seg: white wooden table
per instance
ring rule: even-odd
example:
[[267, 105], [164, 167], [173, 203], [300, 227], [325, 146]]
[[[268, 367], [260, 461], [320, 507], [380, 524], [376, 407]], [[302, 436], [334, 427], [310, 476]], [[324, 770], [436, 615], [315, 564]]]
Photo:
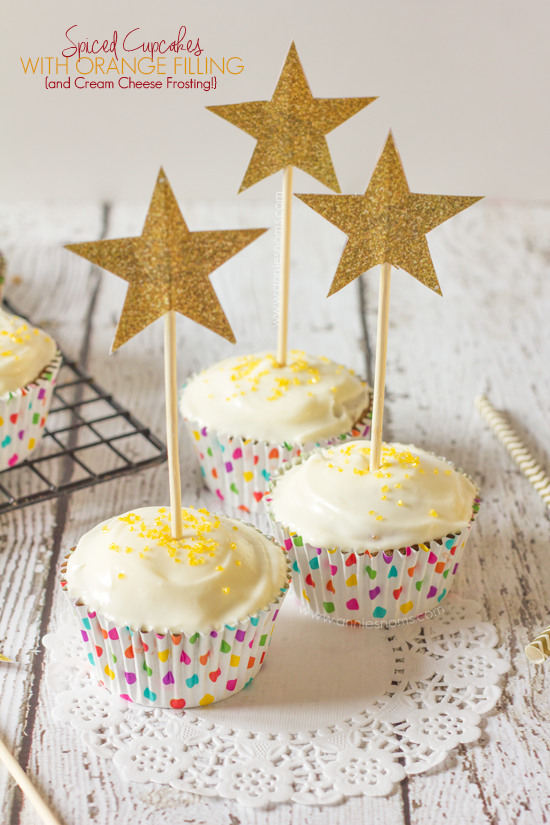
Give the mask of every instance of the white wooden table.
[[[6, 652], [30, 651], [28, 665], [0, 665], [0, 732], [66, 825], [133, 823], [204, 823], [220, 825], [308, 825], [376, 823], [427, 825], [434, 823], [542, 823], [550, 819], [550, 668], [536, 668], [525, 659], [523, 647], [550, 619], [549, 512], [473, 409], [474, 394], [486, 392], [496, 406], [505, 410], [541, 462], [550, 468], [550, 207], [482, 202], [431, 233], [430, 246], [445, 298], [441, 299], [403, 272], [393, 272], [385, 438], [411, 442], [444, 455], [466, 469], [481, 484], [484, 502], [455, 591], [481, 601], [513, 663], [498, 710], [486, 720], [483, 738], [474, 746], [461, 746], [441, 767], [404, 782], [389, 799], [354, 798], [336, 808], [310, 808], [296, 805], [258, 811], [228, 801], [192, 798], [164, 786], [125, 784], [113, 767], [84, 751], [77, 732], [51, 722], [51, 695], [43, 681], [45, 654], [39, 640], [54, 624], [63, 604], [56, 580], [60, 555], [97, 521], [134, 507], [168, 502], [167, 473], [163, 466], [0, 517], [0, 641]], [[23, 312], [54, 335], [60, 344], [143, 422], [164, 439], [162, 324], [158, 322], [112, 356], [108, 354], [126, 288], [122, 281], [61, 249], [65, 242], [140, 234], [146, 209], [144, 205], [25, 206], [0, 204], [0, 245], [10, 261], [6, 295]], [[378, 274], [373, 271], [329, 300], [325, 298], [345, 237], [296, 201], [293, 232], [290, 345], [332, 357], [371, 377], [373, 368]], [[238, 341], [237, 349], [186, 319], [178, 318], [179, 378], [228, 355], [273, 347], [273, 232], [269, 232], [212, 277]], [[238, 199], [228, 204], [180, 204], [191, 229], [274, 226], [275, 202], [259, 205]], [[0, 822], [10, 825], [38, 822], [34, 811], [23, 801], [4, 769], [0, 768]], [[183, 426], [180, 433], [184, 502], [214, 506], [204, 491]]]

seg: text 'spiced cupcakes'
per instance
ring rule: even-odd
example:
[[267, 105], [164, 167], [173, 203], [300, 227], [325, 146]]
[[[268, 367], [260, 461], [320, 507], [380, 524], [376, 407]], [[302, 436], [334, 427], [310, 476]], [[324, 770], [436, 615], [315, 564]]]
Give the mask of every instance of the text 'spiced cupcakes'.
[[19, 317], [0, 310], [0, 472], [21, 463], [40, 443], [52, 400], [53, 390], [61, 364], [61, 356], [54, 341], [46, 333]]
[[425, 614], [438, 606], [450, 590], [479, 505], [478, 490], [468, 477], [446, 461], [411, 445], [383, 444], [381, 470], [370, 473], [370, 441], [356, 441], [302, 456], [275, 473], [265, 503], [278, 538], [290, 555], [294, 590], [301, 602], [315, 612], [337, 619], [362, 622], [370, 626], [384, 626]]
[[274, 628], [274, 623], [290, 581], [288, 559], [279, 546], [251, 525], [191, 507], [183, 510], [184, 538], [176, 541], [170, 534], [170, 508], [144, 507], [101, 523], [83, 536], [62, 566], [62, 585], [73, 606], [90, 661], [101, 681], [111, 690], [129, 701], [152, 706], [179, 708], [210, 704], [235, 694], [253, 679], [262, 665]]
[[227, 359], [192, 377], [181, 391], [180, 408], [190, 434], [206, 485], [223, 503], [246, 512], [263, 511], [261, 500], [267, 491], [270, 474], [287, 461], [314, 447], [367, 436], [370, 431], [370, 418], [366, 416], [370, 405], [370, 389], [352, 371], [326, 358], [306, 355], [303, 351], [291, 350], [286, 367], [279, 367], [273, 353], [266, 352]]

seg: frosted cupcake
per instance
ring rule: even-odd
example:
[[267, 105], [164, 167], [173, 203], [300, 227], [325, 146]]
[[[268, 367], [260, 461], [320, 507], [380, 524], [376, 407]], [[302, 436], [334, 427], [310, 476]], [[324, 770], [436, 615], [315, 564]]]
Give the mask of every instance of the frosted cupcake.
[[314, 611], [333, 618], [384, 626], [424, 614], [438, 606], [450, 590], [479, 504], [478, 490], [469, 478], [446, 461], [411, 445], [383, 444], [381, 469], [373, 473], [369, 470], [370, 442], [361, 440], [346, 445], [325, 449], [297, 459], [273, 475], [270, 492], [265, 501], [278, 538], [287, 550], [291, 561], [294, 588], [300, 601]]
[[249, 524], [193, 508], [183, 509], [184, 537], [176, 542], [170, 534], [170, 508], [146, 507], [109, 519], [85, 534], [67, 557], [62, 569], [62, 585], [73, 606], [91, 664], [100, 680], [121, 698], [150, 706], [179, 708], [210, 704], [237, 693], [253, 679], [261, 667], [273, 632], [275, 620], [290, 581], [287, 558], [280, 547]]
[[364, 436], [370, 432], [370, 419], [366, 417], [370, 404], [370, 389], [352, 371], [326, 358], [310, 356], [299, 350], [290, 350], [286, 367], [279, 367], [273, 353], [267, 352], [226, 359], [192, 377], [184, 387], [180, 397], [180, 409], [190, 433], [206, 485], [221, 501], [246, 512], [263, 511], [262, 500], [267, 491], [270, 474], [287, 461], [310, 449]]
[[52, 400], [53, 390], [61, 364], [61, 356], [53, 339], [42, 330], [33, 326], [23, 319], [0, 309], [0, 471], [21, 463], [40, 443]]

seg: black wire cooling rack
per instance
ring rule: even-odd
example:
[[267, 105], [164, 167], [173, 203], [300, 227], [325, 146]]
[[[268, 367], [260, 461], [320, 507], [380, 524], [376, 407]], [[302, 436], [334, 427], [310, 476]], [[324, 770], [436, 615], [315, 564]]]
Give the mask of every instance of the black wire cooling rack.
[[[63, 355], [63, 361], [55, 388], [51, 407], [41, 444], [24, 462], [0, 473], [0, 513], [17, 509], [142, 470], [163, 462], [168, 458], [165, 445], [78, 366]], [[10, 312], [18, 313], [5, 302]]]

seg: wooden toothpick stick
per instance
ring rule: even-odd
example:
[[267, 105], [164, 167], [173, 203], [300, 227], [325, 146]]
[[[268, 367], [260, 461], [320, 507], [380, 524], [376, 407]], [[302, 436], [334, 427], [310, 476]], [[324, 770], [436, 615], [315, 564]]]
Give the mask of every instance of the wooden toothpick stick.
[[293, 166], [286, 166], [283, 173], [283, 203], [281, 257], [281, 277], [280, 308], [277, 350], [277, 362], [280, 367], [285, 366], [287, 361], [288, 308], [289, 300], [290, 249], [293, 175]]
[[45, 825], [61, 825], [60, 821], [55, 817], [53, 813], [43, 800], [27, 775], [1, 739], [0, 740], [0, 758], [20, 788], [34, 808], [42, 820]]
[[380, 469], [381, 455], [386, 364], [388, 335], [391, 276], [391, 263], [381, 263], [377, 331], [377, 337], [373, 407], [370, 462], [370, 471], [374, 472]]
[[177, 372], [176, 339], [176, 317], [174, 309], [165, 314], [165, 345], [164, 349], [165, 365], [166, 423], [171, 513], [171, 532], [172, 538], [179, 540], [183, 535], [181, 497], [181, 485], [178, 444]]

